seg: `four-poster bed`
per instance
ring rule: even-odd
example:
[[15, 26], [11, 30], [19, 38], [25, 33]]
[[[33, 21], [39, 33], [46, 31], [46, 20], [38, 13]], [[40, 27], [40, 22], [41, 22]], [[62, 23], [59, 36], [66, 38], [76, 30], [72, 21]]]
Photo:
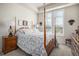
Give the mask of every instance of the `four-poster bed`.
[[44, 3], [44, 46], [46, 50], [48, 56], [50, 54], [53, 49], [54, 47], [55, 49], [56, 43], [56, 27], [53, 29], [55, 30], [54, 33], [54, 38], [51, 39], [47, 45], [46, 44], [46, 18], [45, 20], [46, 16], [46, 14], [45, 10], [46, 12], [45, 5]]
[[44, 5], [44, 46], [46, 49], [46, 24], [45, 17], [46, 19], [45, 14], [45, 3]]
[[[38, 30], [35, 29], [35, 30], [32, 30], [33, 28], [32, 29], [28, 29], [26, 27], [22, 27], [16, 30], [16, 26], [17, 24], [16, 24], [16, 17], [15, 17], [15, 33], [17, 37], [17, 44], [19, 48], [20, 48], [23, 50], [27, 53], [31, 54], [31, 55], [49, 55], [51, 53], [52, 50], [55, 47], [55, 40], [56, 40], [56, 29], [54, 35], [47, 32], [46, 32], [46, 19], [45, 19], [46, 17], [45, 17], [46, 15], [45, 14], [46, 12], [45, 12], [45, 6], [44, 6], [44, 32], [39, 32]], [[31, 30], [32, 30], [32, 31]], [[53, 37], [54, 36], [54, 37]]]

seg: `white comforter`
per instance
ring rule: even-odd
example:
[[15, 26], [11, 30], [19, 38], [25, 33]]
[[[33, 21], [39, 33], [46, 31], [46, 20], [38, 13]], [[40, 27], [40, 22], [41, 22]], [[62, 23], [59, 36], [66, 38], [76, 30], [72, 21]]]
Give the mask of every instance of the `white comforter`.
[[[29, 31], [31, 32], [26, 31], [22, 32], [23, 31], [18, 31], [16, 34], [18, 38], [17, 43], [18, 46], [27, 53], [31, 54], [32, 55], [36, 55], [34, 56], [39, 55], [47, 55], [46, 51], [43, 46], [44, 44], [44, 37], [42, 36], [44, 36], [42, 32], [33, 32]], [[48, 40], [49, 38], [48, 37], [52, 38], [48, 35], [47, 36]], [[47, 45], [48, 43], [49, 39], [48, 41], [47, 39]]]

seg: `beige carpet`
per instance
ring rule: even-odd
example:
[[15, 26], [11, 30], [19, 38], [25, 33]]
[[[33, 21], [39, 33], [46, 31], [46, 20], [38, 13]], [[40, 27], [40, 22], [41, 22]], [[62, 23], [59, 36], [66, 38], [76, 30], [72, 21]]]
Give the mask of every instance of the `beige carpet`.
[[50, 56], [72, 56], [71, 48], [65, 45], [59, 45], [57, 49], [56, 47], [51, 53]]
[[26, 56], [28, 54], [26, 54], [22, 51], [19, 49], [17, 49], [4, 55], [5, 56]]
[[[57, 49], [56, 47], [51, 53], [50, 56], [72, 56], [71, 50], [68, 46], [64, 45], [59, 45]], [[28, 54], [19, 49], [17, 49], [4, 55], [3, 53], [0, 53], [1, 56], [30, 56]]]
[[3, 54], [1, 50], [0, 52], [0, 56], [31, 56], [27, 53], [26, 53], [20, 49], [19, 48], [6, 54]]

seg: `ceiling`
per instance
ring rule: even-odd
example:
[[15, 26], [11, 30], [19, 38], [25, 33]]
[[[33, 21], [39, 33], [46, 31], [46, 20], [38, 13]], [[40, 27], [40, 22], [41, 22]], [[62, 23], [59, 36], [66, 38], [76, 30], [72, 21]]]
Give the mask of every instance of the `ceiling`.
[[[44, 6], [44, 3], [22, 3], [20, 4], [31, 9], [31, 10], [35, 10], [33, 11], [38, 12], [38, 9]], [[45, 3], [45, 5], [49, 5], [51, 3]]]
[[28, 3], [28, 5], [33, 7], [38, 8], [44, 5], [42, 4], [44, 3]]
[[21, 3], [21, 5], [22, 5], [38, 13], [39, 11], [43, 10], [44, 6], [45, 6], [47, 10], [48, 9], [54, 8], [55, 9], [69, 4], [70, 3], [45, 3], [46, 4], [44, 5], [44, 3]]

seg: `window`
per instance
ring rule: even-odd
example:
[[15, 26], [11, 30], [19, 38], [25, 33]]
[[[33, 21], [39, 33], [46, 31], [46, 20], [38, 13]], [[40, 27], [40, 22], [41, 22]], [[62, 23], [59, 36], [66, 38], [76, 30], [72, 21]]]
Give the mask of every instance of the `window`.
[[[54, 33], [54, 30], [56, 24], [56, 33], [58, 36], [63, 35], [64, 35], [64, 22], [63, 24], [64, 20], [63, 22], [64, 18], [64, 10], [54, 10], [56, 11], [47, 12], [46, 15], [46, 30], [47, 32], [51, 32]], [[41, 21], [41, 18], [43, 21], [43, 14], [39, 14], [42, 16], [39, 17]]]
[[54, 11], [54, 15], [56, 22], [56, 31], [57, 35], [63, 35], [64, 33], [64, 25], [63, 21], [64, 17], [64, 11], [62, 10], [57, 10], [59, 11]]
[[53, 13], [50, 12], [46, 13], [46, 30], [47, 32], [51, 32], [52, 30], [52, 14]]

